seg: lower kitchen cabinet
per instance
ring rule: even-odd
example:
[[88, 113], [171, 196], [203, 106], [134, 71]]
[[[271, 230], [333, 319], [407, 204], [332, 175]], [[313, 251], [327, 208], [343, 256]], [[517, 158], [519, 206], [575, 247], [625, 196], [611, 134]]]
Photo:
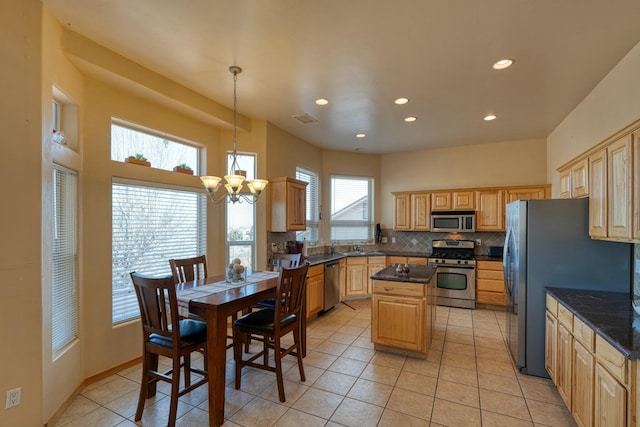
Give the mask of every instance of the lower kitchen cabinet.
[[368, 281], [366, 276], [367, 268], [367, 257], [348, 257], [346, 261], [346, 278], [345, 297], [362, 296], [367, 295], [368, 289], [367, 291]]
[[373, 282], [371, 276], [386, 267], [386, 256], [371, 256], [367, 258], [367, 293], [371, 295], [373, 287]]
[[505, 289], [503, 273], [503, 266], [501, 261], [490, 261], [478, 260], [476, 266], [476, 302], [493, 305], [503, 306], [507, 306], [507, 297]]
[[428, 350], [431, 337], [430, 330], [430, 318], [427, 311], [427, 284], [373, 280], [372, 313], [372, 343], [419, 354], [425, 357]]
[[386, 266], [401, 264], [418, 265], [428, 265], [428, 257], [417, 257], [395, 256], [386, 256]]
[[346, 276], [346, 258], [341, 258], [339, 262], [340, 276], [340, 299], [342, 300], [346, 294], [346, 285], [347, 281]]
[[636, 397], [640, 375], [637, 371], [636, 362], [628, 359], [585, 323], [547, 294], [545, 365], [560, 394], [577, 424], [584, 427], [598, 426], [633, 427], [637, 426], [635, 411], [640, 411]]
[[318, 264], [309, 267], [307, 277], [308, 275], [306, 294], [306, 314], [307, 318], [314, 316], [321, 311], [322, 311], [324, 302], [324, 264]]

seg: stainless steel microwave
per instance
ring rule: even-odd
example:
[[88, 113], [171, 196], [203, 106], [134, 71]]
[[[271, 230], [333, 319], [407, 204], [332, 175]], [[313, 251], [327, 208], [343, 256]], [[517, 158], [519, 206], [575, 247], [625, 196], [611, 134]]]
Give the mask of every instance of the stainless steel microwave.
[[475, 232], [475, 211], [434, 211], [431, 215], [431, 232], [447, 232], [451, 233], [468, 232]]

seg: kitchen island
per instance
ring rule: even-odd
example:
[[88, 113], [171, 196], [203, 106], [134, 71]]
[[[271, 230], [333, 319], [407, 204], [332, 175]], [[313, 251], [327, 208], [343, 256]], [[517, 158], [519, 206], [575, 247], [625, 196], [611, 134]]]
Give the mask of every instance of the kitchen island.
[[428, 352], [432, 340], [435, 317], [435, 298], [433, 278], [435, 271], [434, 266], [410, 265], [408, 273], [397, 274], [395, 266], [390, 266], [377, 272], [371, 276], [373, 285], [372, 294], [372, 327], [371, 338], [376, 350], [388, 351], [421, 358], [425, 358]]

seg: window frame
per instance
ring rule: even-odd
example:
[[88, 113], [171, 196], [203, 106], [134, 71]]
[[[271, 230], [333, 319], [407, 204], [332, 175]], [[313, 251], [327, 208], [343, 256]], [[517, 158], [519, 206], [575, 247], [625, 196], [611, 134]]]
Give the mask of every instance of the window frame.
[[[366, 244], [374, 242], [373, 227], [374, 229], [374, 204], [375, 184], [374, 177], [337, 174], [330, 174], [330, 205], [329, 214], [330, 242], [339, 244], [350, 243], [364, 243]], [[367, 195], [367, 210], [369, 218], [366, 220], [336, 220], [333, 218], [334, 214], [335, 190], [335, 180], [343, 180], [366, 181], [368, 186]], [[334, 232], [334, 228], [343, 228], [347, 229], [351, 227], [366, 227], [367, 238], [334, 238], [334, 235], [338, 232]], [[353, 200], [352, 203], [357, 202], [357, 200]]]
[[[296, 232], [296, 240], [306, 239], [308, 243], [314, 244], [318, 242], [320, 238], [319, 230], [320, 210], [320, 183], [319, 174], [313, 169], [301, 166], [296, 166], [296, 179], [308, 182], [306, 194], [306, 230], [302, 231]], [[310, 180], [306, 180], [303, 175], [310, 177]]]

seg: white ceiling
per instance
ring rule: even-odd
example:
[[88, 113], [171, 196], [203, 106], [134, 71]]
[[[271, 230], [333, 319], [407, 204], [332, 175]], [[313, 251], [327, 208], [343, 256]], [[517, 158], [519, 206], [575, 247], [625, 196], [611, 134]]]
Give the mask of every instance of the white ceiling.
[[[546, 137], [640, 39], [640, 0], [233, 0], [43, 0], [63, 25], [128, 58], [232, 109], [232, 77], [227, 67], [239, 64], [244, 70], [238, 77], [238, 112], [246, 116], [263, 119], [321, 148], [360, 151], [368, 153], [386, 153], [449, 146]], [[492, 63], [503, 57], [515, 58], [515, 64], [507, 70], [493, 71]], [[304, 125], [290, 116], [306, 112], [318, 122]], [[411, 100], [404, 106], [394, 105], [393, 100], [403, 95]], [[322, 108], [313, 103], [320, 96], [331, 102]], [[499, 116], [493, 123], [481, 120], [489, 112]], [[407, 124], [402, 119], [411, 114], [419, 120]], [[354, 137], [359, 131], [368, 135], [363, 140]]]

